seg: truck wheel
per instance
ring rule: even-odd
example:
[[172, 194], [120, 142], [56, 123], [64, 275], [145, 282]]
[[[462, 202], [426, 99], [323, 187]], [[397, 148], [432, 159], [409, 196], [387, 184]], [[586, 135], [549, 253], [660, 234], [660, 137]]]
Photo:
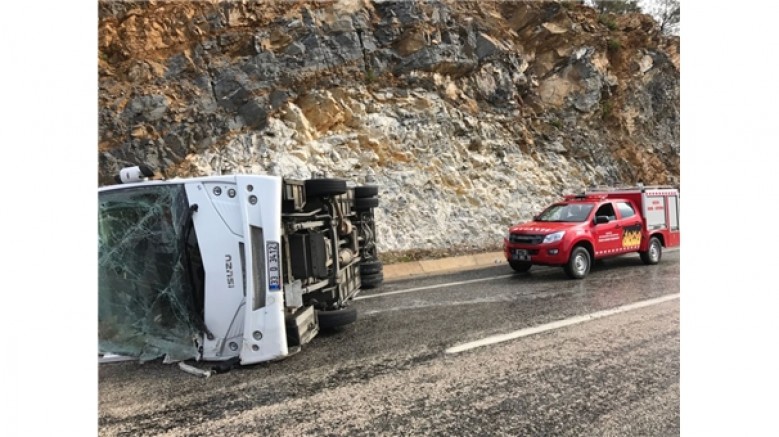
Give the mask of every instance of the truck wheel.
[[374, 275], [383, 271], [383, 263], [379, 261], [373, 261], [369, 262], [364, 262], [359, 265], [360, 269], [360, 276]]
[[361, 289], [370, 289], [378, 287], [383, 283], [383, 272], [377, 272], [379, 273], [365, 275], [361, 275]]
[[305, 185], [306, 196], [315, 197], [341, 195], [347, 192], [346, 180], [334, 179], [309, 179], [304, 181]]
[[509, 264], [513, 270], [523, 273], [529, 271], [532, 266], [532, 263], [524, 261], [515, 261], [511, 260], [510, 259]]
[[379, 203], [379, 199], [371, 197], [372, 198], [356, 198], [354, 205], [355, 210], [360, 211], [369, 210], [372, 208], [378, 207]]
[[349, 307], [337, 310], [321, 311], [317, 310], [316, 313], [320, 329], [331, 329], [350, 324], [357, 320], [357, 310], [353, 307]]
[[662, 255], [662, 245], [657, 237], [651, 237], [649, 241], [649, 246], [647, 251], [639, 253], [641, 259], [645, 264], [649, 265], [653, 265], [659, 263]]
[[360, 186], [355, 187], [354, 192], [354, 198], [367, 198], [374, 197], [378, 196], [379, 191], [379, 187], [376, 185], [366, 185]]
[[565, 273], [572, 279], [582, 279], [588, 274], [591, 264], [591, 260], [589, 252], [584, 247], [578, 246], [573, 249], [568, 262], [564, 269]]

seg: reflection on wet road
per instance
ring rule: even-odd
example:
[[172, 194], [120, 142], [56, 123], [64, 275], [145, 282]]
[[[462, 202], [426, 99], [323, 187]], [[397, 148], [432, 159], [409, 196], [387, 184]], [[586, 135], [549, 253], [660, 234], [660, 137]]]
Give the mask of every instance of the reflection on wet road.
[[[279, 362], [246, 367], [202, 381], [162, 363], [102, 365], [100, 369], [100, 434], [107, 435], [167, 432], [171, 435], [270, 433], [282, 435], [359, 434], [652, 435], [679, 434], [679, 300], [679, 251], [666, 251], [660, 264], [646, 267], [637, 256], [626, 256], [597, 263], [586, 280], [568, 280], [561, 268], [533, 268], [529, 274], [515, 274], [505, 265], [447, 275], [391, 282], [354, 302], [361, 315], [356, 323], [337, 332], [322, 333], [296, 355]], [[454, 354], [444, 352], [453, 346], [649, 301], [654, 304], [547, 331]]]

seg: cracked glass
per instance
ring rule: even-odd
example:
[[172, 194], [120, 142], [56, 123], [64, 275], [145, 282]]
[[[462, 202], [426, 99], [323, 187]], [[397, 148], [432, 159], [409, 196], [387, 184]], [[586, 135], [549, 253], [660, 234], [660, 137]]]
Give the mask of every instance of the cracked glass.
[[200, 333], [198, 315], [202, 315], [202, 307], [198, 309], [198, 296], [202, 286], [202, 269], [190, 210], [183, 184], [134, 187], [98, 192], [98, 322], [99, 352], [134, 357], [144, 361], [163, 357], [167, 360], [176, 361], [195, 358], [197, 354], [197, 339]]

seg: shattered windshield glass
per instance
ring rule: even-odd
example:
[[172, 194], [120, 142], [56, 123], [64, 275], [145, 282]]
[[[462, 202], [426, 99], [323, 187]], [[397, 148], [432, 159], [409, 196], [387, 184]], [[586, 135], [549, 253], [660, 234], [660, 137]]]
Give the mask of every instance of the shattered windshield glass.
[[191, 225], [191, 214], [183, 184], [146, 186], [99, 192], [98, 229], [98, 321], [99, 349], [101, 353], [110, 353], [150, 360], [166, 356], [172, 361], [197, 357], [197, 346], [195, 342], [199, 332], [197, 320], [197, 302], [198, 284], [192, 271], [202, 271], [202, 263], [198, 269], [199, 256], [191, 256], [197, 252], [195, 231]]

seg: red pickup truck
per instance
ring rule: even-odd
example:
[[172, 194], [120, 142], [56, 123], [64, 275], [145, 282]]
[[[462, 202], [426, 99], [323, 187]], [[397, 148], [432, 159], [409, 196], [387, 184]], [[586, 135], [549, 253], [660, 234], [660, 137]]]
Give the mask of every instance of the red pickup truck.
[[519, 272], [526, 272], [534, 265], [561, 266], [570, 278], [581, 279], [587, 275], [594, 260], [636, 252], [645, 264], [656, 264], [660, 261], [663, 247], [680, 246], [679, 211], [679, 191], [671, 187], [639, 187], [599, 190], [573, 195], [566, 195], [563, 200], [548, 207], [530, 222], [512, 226], [504, 240], [504, 255], [513, 269]]

